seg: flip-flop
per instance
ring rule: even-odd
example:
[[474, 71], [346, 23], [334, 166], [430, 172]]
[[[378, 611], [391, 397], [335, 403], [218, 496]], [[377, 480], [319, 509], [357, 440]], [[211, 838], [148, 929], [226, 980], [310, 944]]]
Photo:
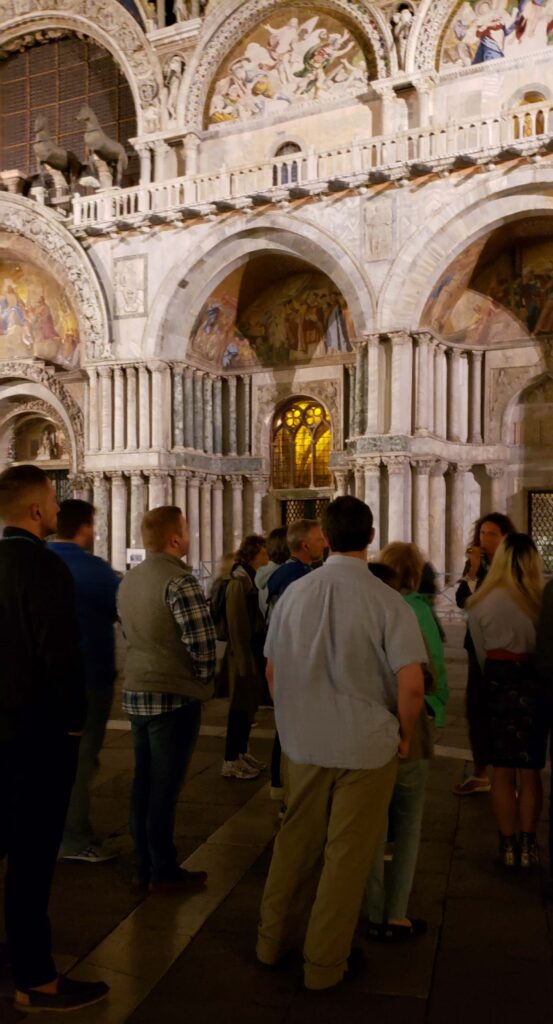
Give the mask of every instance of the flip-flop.
[[473, 776], [471, 776], [462, 783], [458, 784], [453, 787], [453, 793], [458, 796], [473, 795], [481, 793], [489, 793], [491, 790], [491, 784], [488, 778], [484, 779]]

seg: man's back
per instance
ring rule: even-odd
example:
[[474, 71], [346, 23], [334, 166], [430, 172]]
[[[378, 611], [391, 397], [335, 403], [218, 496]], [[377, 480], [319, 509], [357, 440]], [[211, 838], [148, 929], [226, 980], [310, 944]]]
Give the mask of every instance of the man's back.
[[16, 733], [32, 720], [36, 722], [42, 718], [57, 721], [69, 730], [81, 730], [84, 717], [84, 693], [72, 581], [69, 572], [57, 556], [46, 549], [42, 542], [24, 530], [8, 527], [0, 544], [0, 730], [4, 736]]
[[334, 554], [322, 568], [291, 586], [277, 604], [273, 615], [265, 652], [274, 665], [274, 694], [277, 723], [284, 751], [293, 761], [331, 767], [370, 768], [387, 763], [397, 749], [398, 725], [395, 715], [396, 697], [395, 673], [406, 664], [425, 660], [425, 653], [416, 618], [401, 597], [370, 574], [365, 561]]

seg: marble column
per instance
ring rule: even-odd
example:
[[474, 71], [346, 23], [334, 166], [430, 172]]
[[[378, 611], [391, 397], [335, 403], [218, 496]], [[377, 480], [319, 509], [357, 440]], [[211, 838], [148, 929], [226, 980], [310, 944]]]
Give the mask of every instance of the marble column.
[[428, 373], [431, 336], [426, 331], [416, 335], [417, 342], [416, 357], [416, 382], [415, 405], [415, 434], [425, 436], [429, 434], [429, 400], [430, 396], [429, 385], [429, 371]]
[[194, 376], [194, 448], [199, 451], [203, 451], [203, 441], [204, 437], [203, 424], [203, 371], [196, 370]]
[[139, 367], [139, 446], [141, 450], [149, 450], [151, 441], [150, 424], [150, 386], [149, 373], [147, 367], [142, 364]]
[[450, 465], [451, 483], [451, 499], [449, 509], [449, 563], [447, 568], [452, 578], [461, 573], [465, 558], [466, 539], [465, 532], [465, 510], [466, 478], [469, 467], [462, 464]]
[[430, 544], [429, 503], [429, 479], [432, 461], [427, 459], [418, 459], [413, 462], [414, 475], [413, 480], [413, 535], [414, 541], [426, 557], [428, 557]]
[[143, 544], [141, 530], [141, 525], [144, 514], [146, 510], [146, 485], [145, 480], [141, 472], [137, 471], [132, 471], [130, 475], [131, 480], [130, 499], [130, 533], [129, 546], [132, 548], [142, 548]]
[[365, 490], [365, 473], [363, 465], [356, 465], [354, 469], [355, 487], [355, 496], [364, 502]]
[[505, 466], [498, 463], [496, 464], [486, 464], [486, 472], [490, 480], [490, 507], [489, 511], [504, 513], [506, 512], [505, 475]]
[[229, 402], [228, 404], [229, 412], [228, 455], [237, 455], [237, 380], [236, 376], [231, 376], [227, 378], [228, 384], [228, 392]]
[[375, 534], [371, 547], [371, 551], [378, 551], [380, 547], [380, 506], [381, 474], [380, 457], [376, 457], [364, 461], [364, 472], [365, 482], [364, 501], [370, 508], [373, 514], [373, 523]]
[[167, 410], [167, 397], [166, 392], [167, 372], [168, 368], [166, 364], [162, 362], [155, 362], [151, 365], [152, 375], [152, 447], [156, 450], [163, 450], [166, 446], [166, 439], [164, 427]]
[[223, 417], [222, 394], [222, 378], [215, 376], [213, 387], [214, 417], [214, 453], [220, 455], [223, 453]]
[[167, 478], [166, 472], [159, 470], [152, 470], [149, 474], [149, 509], [157, 508], [166, 504]]
[[188, 556], [188, 562], [192, 567], [197, 568], [200, 562], [200, 523], [199, 492], [200, 480], [197, 475], [191, 474], [188, 481], [187, 504], [187, 516], [190, 538], [190, 544]]
[[194, 449], [194, 371], [191, 367], [185, 370], [184, 393], [184, 444], [186, 448]]
[[448, 379], [446, 349], [444, 345], [439, 344], [436, 346], [435, 363], [434, 386], [434, 408], [435, 430], [436, 435], [443, 438], [447, 437], [447, 377]]
[[392, 347], [391, 374], [391, 399], [390, 434], [411, 434], [412, 404], [412, 340], [408, 333], [402, 331], [389, 334]]
[[356, 377], [357, 377], [355, 365], [348, 364], [346, 368], [349, 380], [349, 409], [348, 432], [348, 438], [355, 436], [356, 410]]
[[224, 484], [221, 479], [216, 479], [213, 484], [212, 491], [212, 557], [216, 568], [224, 552], [223, 527], [223, 502]]
[[447, 434], [448, 440], [459, 442], [461, 434], [461, 400], [462, 396], [461, 375], [461, 352], [457, 349], [452, 349], [449, 354], [448, 377], [448, 429]]
[[245, 374], [242, 379], [243, 385], [243, 444], [242, 446], [243, 454], [248, 455], [251, 453], [251, 377]]
[[444, 573], [446, 566], [446, 487], [444, 475], [448, 467], [448, 463], [443, 460], [435, 460], [430, 470], [429, 487], [429, 559], [438, 573]]
[[183, 147], [185, 159], [185, 173], [187, 178], [195, 176], [198, 172], [198, 152], [200, 141], [196, 134], [191, 133], [185, 136]]
[[109, 482], [101, 473], [93, 474], [93, 502], [95, 509], [95, 513], [94, 524], [95, 528], [94, 543], [94, 553], [105, 560], [109, 560], [109, 519], [110, 513], [109, 490]]
[[90, 477], [79, 474], [70, 474], [69, 478], [72, 486], [72, 497], [75, 499], [91, 502], [92, 494], [92, 481]]
[[212, 479], [206, 476], [202, 481], [200, 495], [200, 510], [201, 532], [200, 539], [201, 561], [206, 564], [207, 569], [212, 569]]
[[173, 422], [173, 443], [175, 447], [184, 447], [184, 392], [183, 369], [182, 364], [173, 364], [172, 376]]
[[121, 452], [124, 450], [125, 442], [125, 389], [124, 372], [121, 366], [116, 366], [113, 371], [114, 375], [114, 451]]
[[380, 433], [380, 340], [379, 335], [370, 335], [367, 339], [367, 414], [366, 431], [368, 435]]
[[137, 379], [136, 368], [133, 366], [128, 366], [125, 371], [126, 375], [127, 400], [126, 407], [127, 431], [126, 442], [126, 451], [137, 451]]
[[483, 353], [480, 351], [473, 351], [469, 353], [469, 439], [470, 443], [482, 443], [483, 438], [482, 431], [482, 381]]
[[175, 472], [175, 485], [174, 502], [181, 510], [186, 519], [187, 517], [187, 485], [188, 475], [187, 471], [179, 467]]
[[333, 474], [335, 482], [334, 494], [334, 498], [345, 496], [348, 492], [348, 472], [341, 470], [334, 470]]
[[233, 544], [234, 550], [238, 548], [243, 538], [243, 478], [240, 476], [231, 476], [232, 496], [232, 532]]
[[151, 149], [149, 145], [145, 144], [135, 144], [134, 148], [137, 152], [139, 156], [140, 166], [140, 185], [146, 186], [150, 184], [151, 180], [152, 161], [151, 160]]
[[365, 377], [366, 341], [357, 339], [354, 346], [356, 353], [355, 382], [355, 407], [354, 430], [355, 436], [359, 436], [364, 433], [365, 423], [365, 412], [364, 408], [365, 390]]
[[391, 456], [383, 458], [383, 461], [388, 471], [388, 542], [406, 540], [406, 523], [405, 494], [407, 459], [403, 456]]
[[203, 383], [203, 448], [206, 453], [212, 454], [214, 449], [214, 434], [213, 411], [213, 383], [214, 379], [212, 375], [206, 373]]
[[253, 532], [259, 534], [263, 534], [263, 499], [267, 492], [268, 480], [265, 476], [254, 477], [252, 481], [253, 491]]
[[100, 382], [101, 388], [101, 435], [102, 441], [101, 448], [103, 452], [108, 452], [112, 450], [113, 440], [112, 390], [112, 367], [103, 365], [99, 367]]
[[436, 347], [433, 339], [430, 335], [430, 340], [428, 350], [428, 382], [427, 386], [428, 400], [428, 430], [431, 435], [436, 434], [435, 415], [435, 377]]
[[111, 475], [111, 502], [112, 506], [111, 523], [111, 560], [113, 568], [117, 571], [124, 572], [126, 568], [126, 539], [127, 517], [127, 482], [122, 472], [116, 472]]
[[98, 376], [96, 367], [90, 367], [87, 371], [89, 379], [88, 398], [88, 409], [89, 429], [88, 444], [90, 453], [99, 451], [98, 420]]

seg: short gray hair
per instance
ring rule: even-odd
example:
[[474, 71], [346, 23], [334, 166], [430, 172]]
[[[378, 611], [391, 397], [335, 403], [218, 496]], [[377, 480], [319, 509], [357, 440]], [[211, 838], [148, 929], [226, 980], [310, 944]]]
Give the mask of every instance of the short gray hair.
[[320, 527], [320, 521], [317, 519], [310, 519], [304, 518], [295, 521], [289, 525], [287, 532], [287, 542], [290, 552], [293, 553], [298, 550], [306, 539], [312, 529]]

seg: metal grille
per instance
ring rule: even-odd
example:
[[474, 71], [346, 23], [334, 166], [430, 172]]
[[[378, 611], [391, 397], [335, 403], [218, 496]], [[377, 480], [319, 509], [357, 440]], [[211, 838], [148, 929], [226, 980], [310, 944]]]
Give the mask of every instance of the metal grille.
[[530, 491], [528, 497], [528, 512], [529, 532], [537, 547], [543, 560], [544, 568], [547, 573], [553, 573], [553, 491]]
[[18, 170], [27, 175], [35, 173], [37, 169], [33, 148], [34, 124], [38, 113], [47, 115], [52, 136], [62, 148], [71, 150], [84, 162], [83, 128], [75, 119], [82, 105], [90, 105], [96, 113], [105, 132], [123, 143], [129, 155], [129, 165], [122, 184], [128, 186], [138, 180], [138, 157], [127, 141], [136, 134], [136, 117], [130, 87], [109, 53], [94, 43], [69, 37], [33, 47], [12, 55], [0, 65], [0, 170]]
[[48, 473], [56, 492], [56, 500], [60, 503], [73, 497], [73, 492], [72, 483], [69, 477], [67, 470], [53, 470]]
[[293, 499], [282, 502], [282, 525], [288, 526], [293, 522], [299, 519], [306, 518], [312, 519], [316, 518], [320, 518], [324, 510], [330, 502], [330, 498], [319, 498], [317, 499], [301, 500]]

